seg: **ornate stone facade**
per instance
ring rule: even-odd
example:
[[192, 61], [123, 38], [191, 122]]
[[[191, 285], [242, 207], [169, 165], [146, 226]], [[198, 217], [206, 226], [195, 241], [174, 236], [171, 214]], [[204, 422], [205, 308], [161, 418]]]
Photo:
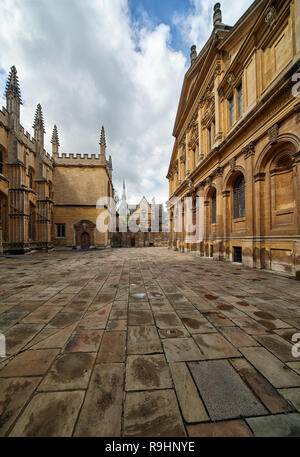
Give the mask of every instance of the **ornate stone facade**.
[[[270, 7], [270, 1], [256, 0], [233, 28], [222, 24], [220, 5], [216, 5], [214, 28], [210, 38], [191, 65], [185, 77], [173, 132], [175, 142], [167, 177], [170, 184], [170, 202], [175, 197], [181, 199], [190, 194], [191, 182], [195, 188], [194, 195], [204, 199], [204, 221], [197, 221], [204, 225], [204, 238], [201, 243], [189, 245], [186, 234], [171, 232], [169, 248], [194, 251], [201, 255], [215, 259], [242, 262], [245, 266], [279, 271], [292, 275], [300, 275], [300, 161], [299, 157], [300, 143], [299, 115], [297, 109], [299, 98], [293, 96], [292, 76], [300, 70], [300, 3], [296, 1], [280, 1]], [[198, 119], [199, 132], [196, 145], [186, 142], [186, 147], [181, 147], [190, 134], [190, 126], [193, 119]]]
[[33, 122], [34, 138], [20, 125], [20, 115], [21, 95], [16, 68], [12, 67], [8, 78], [5, 94], [8, 105], [0, 111], [0, 253], [6, 252], [18, 254], [22, 254], [38, 249], [52, 249], [55, 245], [73, 248], [104, 247], [110, 246], [110, 233], [99, 233], [96, 229], [96, 219], [103, 209], [96, 209], [96, 203], [99, 198], [113, 195], [112, 174], [112, 158], [106, 159], [106, 146], [104, 128], [101, 132], [99, 155], [75, 155], [59, 154], [59, 143], [57, 127], [54, 126], [52, 138], [52, 156], [44, 150], [44, 125], [42, 107], [38, 104]]

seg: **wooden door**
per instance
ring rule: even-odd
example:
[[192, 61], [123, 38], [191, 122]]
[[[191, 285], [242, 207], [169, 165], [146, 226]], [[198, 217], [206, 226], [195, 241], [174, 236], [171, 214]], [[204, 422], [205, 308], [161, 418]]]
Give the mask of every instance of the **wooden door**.
[[90, 246], [90, 237], [88, 233], [87, 232], [83, 232], [81, 236], [81, 248], [84, 249], [88, 249]]

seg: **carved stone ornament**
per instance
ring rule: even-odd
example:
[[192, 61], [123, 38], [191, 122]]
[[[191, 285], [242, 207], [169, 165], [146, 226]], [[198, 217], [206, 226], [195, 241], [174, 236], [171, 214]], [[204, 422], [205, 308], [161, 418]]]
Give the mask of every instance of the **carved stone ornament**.
[[233, 158], [229, 161], [230, 168], [232, 172], [235, 170], [236, 163], [236, 159], [235, 157]]
[[188, 188], [190, 193], [194, 193], [195, 191], [195, 187], [191, 178], [190, 180], [189, 178], [188, 183]]
[[246, 147], [244, 147], [242, 151], [243, 151], [245, 158], [245, 159], [249, 159], [248, 158], [255, 154], [255, 146], [253, 142], [249, 143]]
[[277, 141], [278, 136], [279, 128], [278, 124], [274, 124], [268, 131], [269, 139], [271, 145], [276, 144], [278, 140]]
[[265, 22], [269, 24], [269, 26], [272, 26], [276, 21], [278, 16], [276, 11], [274, 7], [273, 6], [269, 8], [265, 16]]

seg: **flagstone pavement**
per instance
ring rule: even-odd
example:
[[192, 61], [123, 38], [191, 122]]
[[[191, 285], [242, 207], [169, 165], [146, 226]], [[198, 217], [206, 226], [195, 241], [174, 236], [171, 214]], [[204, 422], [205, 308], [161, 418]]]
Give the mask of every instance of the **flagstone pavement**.
[[0, 436], [86, 436], [125, 437], [284, 436], [300, 436], [300, 359], [292, 355], [292, 336], [300, 332], [300, 282], [278, 275], [171, 251], [163, 248], [142, 248], [79, 252], [58, 252], [0, 259], [0, 332], [6, 336], [6, 357], [0, 358]]

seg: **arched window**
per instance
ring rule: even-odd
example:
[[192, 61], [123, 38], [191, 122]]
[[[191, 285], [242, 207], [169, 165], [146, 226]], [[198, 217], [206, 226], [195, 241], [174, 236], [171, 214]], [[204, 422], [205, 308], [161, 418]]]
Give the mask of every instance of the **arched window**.
[[234, 219], [245, 217], [245, 182], [244, 177], [241, 173], [236, 179], [233, 186], [234, 204]]
[[216, 189], [214, 189], [211, 199], [212, 205], [212, 223], [215, 224], [216, 222]]
[[32, 190], [34, 187], [34, 172], [32, 168], [30, 166], [28, 171], [29, 181], [29, 186]]
[[1, 149], [0, 150], [0, 174], [4, 173], [3, 172], [3, 153]]

